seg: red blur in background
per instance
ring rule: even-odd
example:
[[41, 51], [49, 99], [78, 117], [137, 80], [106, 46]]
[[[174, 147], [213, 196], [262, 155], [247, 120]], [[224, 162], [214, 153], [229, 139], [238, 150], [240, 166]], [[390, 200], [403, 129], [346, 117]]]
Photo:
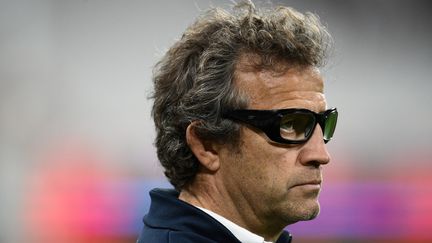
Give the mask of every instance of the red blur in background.
[[[147, 193], [153, 186], [168, 186], [166, 181], [155, 182], [128, 176], [120, 171], [112, 170], [105, 166], [104, 156], [83, 147], [77, 146], [68, 149], [60, 148], [44, 157], [43, 166], [34, 171], [28, 182], [28, 191], [26, 200], [25, 217], [27, 236], [34, 242], [134, 242], [141, 228], [141, 219], [147, 210], [150, 202]], [[334, 158], [333, 164], [325, 169], [325, 182], [320, 198], [322, 208], [320, 216], [316, 220], [298, 223], [288, 227], [295, 237], [296, 242], [352, 242], [358, 240], [370, 242], [432, 242], [432, 222], [429, 218], [432, 214], [432, 190], [429, 186], [432, 180], [428, 173], [431, 166], [430, 155], [418, 153], [397, 157], [402, 160], [417, 161], [413, 163], [399, 163], [384, 173], [357, 171], [347, 166], [349, 158], [345, 156]]]

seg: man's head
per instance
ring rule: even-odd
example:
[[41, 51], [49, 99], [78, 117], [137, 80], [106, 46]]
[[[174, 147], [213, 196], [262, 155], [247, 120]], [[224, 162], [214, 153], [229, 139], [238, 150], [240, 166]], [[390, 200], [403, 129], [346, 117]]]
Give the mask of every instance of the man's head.
[[[330, 40], [330, 36], [315, 16], [309, 13], [304, 15], [290, 8], [283, 7], [259, 11], [249, 2], [237, 6], [233, 14], [217, 8], [208, 11], [186, 30], [181, 39], [174, 44], [155, 68], [154, 79], [155, 87], [153, 113], [157, 132], [156, 145], [160, 161], [165, 169], [165, 174], [178, 191], [202, 181], [201, 174], [210, 175], [213, 179], [203, 181], [231, 196], [238, 199], [236, 207], [247, 207], [261, 218], [267, 220], [290, 222], [312, 218], [319, 212], [317, 199], [321, 177], [320, 165], [328, 163], [329, 156], [325, 147], [321, 124], [311, 127], [307, 139], [299, 144], [286, 144], [275, 142], [261, 129], [228, 116], [227, 113], [242, 109], [271, 110], [275, 109], [300, 108], [319, 113], [325, 111], [327, 105], [323, 93], [323, 81], [317, 68], [324, 63]], [[283, 215], [277, 215], [282, 211], [291, 211]], [[243, 202], [240, 198], [250, 201]], [[312, 118], [314, 113], [308, 113]]]

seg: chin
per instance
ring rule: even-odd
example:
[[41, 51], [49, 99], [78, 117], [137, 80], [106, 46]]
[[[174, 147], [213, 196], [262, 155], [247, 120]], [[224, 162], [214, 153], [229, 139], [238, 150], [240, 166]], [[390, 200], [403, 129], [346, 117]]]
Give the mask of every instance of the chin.
[[290, 210], [291, 212], [288, 216], [289, 220], [292, 224], [293, 223], [300, 221], [306, 221], [314, 219], [319, 215], [320, 210], [320, 206], [317, 200], [312, 202], [305, 202], [301, 204], [297, 205], [297, 207], [293, 208]]
[[272, 208], [272, 216], [279, 219], [281, 224], [288, 225], [301, 221], [306, 221], [314, 219], [319, 215], [320, 211], [320, 204], [317, 195], [306, 197], [302, 194], [294, 194], [289, 197], [285, 198], [285, 200], [275, 207]]
[[304, 220], [310, 220], [314, 219], [318, 216], [320, 211], [319, 206], [318, 208], [314, 210], [309, 212], [309, 214], [307, 214]]
[[320, 210], [320, 205], [316, 200], [313, 204], [312, 202], [313, 205], [309, 205], [305, 204], [305, 208], [303, 209], [302, 218], [301, 220], [304, 221], [315, 219], [319, 214]]

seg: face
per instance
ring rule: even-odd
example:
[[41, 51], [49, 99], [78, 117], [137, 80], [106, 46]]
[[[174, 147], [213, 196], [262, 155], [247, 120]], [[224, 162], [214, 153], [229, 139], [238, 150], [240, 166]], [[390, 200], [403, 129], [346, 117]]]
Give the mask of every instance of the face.
[[[221, 168], [225, 185], [240, 210], [246, 212], [253, 213], [258, 220], [264, 222], [268, 225], [275, 224], [287, 225], [302, 220], [308, 220], [316, 217], [319, 212], [318, 196], [321, 188], [322, 176], [322, 165], [327, 164], [330, 158], [324, 143], [321, 127], [317, 125], [311, 137], [306, 143], [298, 145], [287, 145], [277, 144], [268, 139], [264, 133], [252, 127], [242, 124], [240, 143], [240, 148], [238, 152], [227, 151], [221, 154]], [[239, 68], [236, 72], [236, 86], [250, 97], [249, 109], [267, 109], [304, 108], [320, 113], [326, 109], [326, 102], [323, 92], [323, 80], [316, 68], [308, 66], [293, 66], [281, 73], [277, 73], [270, 71], [255, 71]]]

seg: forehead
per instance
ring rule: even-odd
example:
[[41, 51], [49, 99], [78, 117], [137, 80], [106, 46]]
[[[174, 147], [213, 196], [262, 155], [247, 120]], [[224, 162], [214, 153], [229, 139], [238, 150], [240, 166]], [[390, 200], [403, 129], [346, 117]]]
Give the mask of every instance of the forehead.
[[324, 94], [324, 81], [317, 67], [285, 63], [278, 63], [274, 70], [253, 68], [248, 62], [248, 58], [243, 58], [236, 67], [235, 76], [235, 82], [240, 91], [246, 94], [249, 99], [249, 109], [272, 109], [295, 108], [304, 108], [319, 112], [326, 109], [326, 102]]

